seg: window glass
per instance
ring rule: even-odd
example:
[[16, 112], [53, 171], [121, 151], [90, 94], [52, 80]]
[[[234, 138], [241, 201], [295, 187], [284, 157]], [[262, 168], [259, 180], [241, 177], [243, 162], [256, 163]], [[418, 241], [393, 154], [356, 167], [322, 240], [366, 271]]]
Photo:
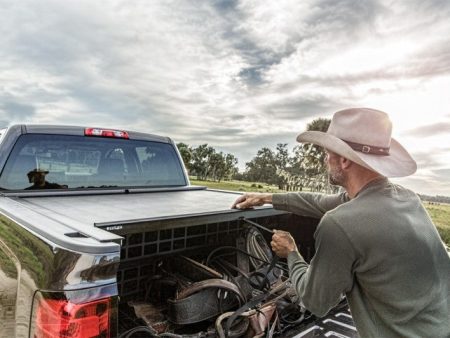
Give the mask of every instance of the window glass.
[[8, 159], [0, 178], [0, 188], [9, 190], [34, 189], [101, 188], [112, 187], [141, 187], [182, 186], [186, 184], [183, 170], [174, 147], [170, 144], [156, 142], [81, 136], [29, 134], [20, 137]]
[[4, 128], [0, 129], [0, 142], [2, 141], [3, 137], [5, 134], [7, 130], [7, 128]]

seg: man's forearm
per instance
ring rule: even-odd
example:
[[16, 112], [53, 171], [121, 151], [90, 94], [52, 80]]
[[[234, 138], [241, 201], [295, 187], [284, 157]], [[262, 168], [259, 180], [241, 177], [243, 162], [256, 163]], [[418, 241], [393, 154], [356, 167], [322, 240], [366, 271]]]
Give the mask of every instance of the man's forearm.
[[328, 195], [316, 193], [304, 192], [300, 192], [296, 193], [276, 193], [271, 196], [271, 202], [276, 209], [285, 210], [300, 215], [318, 218], [320, 218], [328, 211], [347, 201], [347, 198], [345, 194]]
[[273, 202], [273, 194], [271, 193], [264, 193], [263, 196], [263, 200], [264, 204], [272, 204]]
[[251, 208], [257, 206], [261, 206], [265, 204], [272, 204], [272, 194], [270, 193], [246, 193], [241, 196], [237, 198], [235, 202], [233, 203], [232, 208], [243, 209]]

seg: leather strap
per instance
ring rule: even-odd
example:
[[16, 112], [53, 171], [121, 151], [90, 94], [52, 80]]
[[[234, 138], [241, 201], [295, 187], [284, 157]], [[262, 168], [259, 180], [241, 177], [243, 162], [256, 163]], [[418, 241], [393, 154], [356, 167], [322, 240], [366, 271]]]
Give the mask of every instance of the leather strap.
[[278, 256], [274, 256], [269, 266], [267, 271], [264, 276], [264, 278], [261, 282], [259, 286], [259, 290], [262, 290], [266, 284], [269, 284], [269, 289], [270, 287], [270, 285], [268, 276], [269, 274], [273, 269], [279, 260], [279, 258]]
[[[243, 305], [234, 312], [227, 320], [225, 330], [226, 334], [229, 331], [234, 321], [245, 312], [249, 311], [256, 306], [262, 303], [266, 302], [267, 299], [276, 292], [286, 286], [285, 282], [278, 285], [272, 289], [268, 292], [259, 294]], [[288, 293], [285, 291], [280, 295], [276, 296], [275, 299], [272, 299], [271, 302], [275, 302], [279, 299], [283, 298]]]
[[257, 305], [265, 301], [270, 295], [271, 294], [263, 293], [255, 297], [235, 311], [227, 320], [225, 330], [226, 335], [230, 330], [233, 323], [240, 315], [256, 306]]
[[195, 293], [205, 289], [212, 288], [223, 289], [227, 291], [230, 291], [238, 295], [239, 299], [242, 300], [244, 299], [238, 287], [234, 284], [228, 281], [221, 279], [210, 279], [194, 283], [180, 292], [177, 297], [178, 300], [186, 298]]
[[344, 140], [343, 141], [345, 142], [354, 150], [358, 151], [363, 153], [376, 155], [387, 156], [389, 155], [390, 148], [388, 147], [382, 147], [357, 143], [352, 142]]

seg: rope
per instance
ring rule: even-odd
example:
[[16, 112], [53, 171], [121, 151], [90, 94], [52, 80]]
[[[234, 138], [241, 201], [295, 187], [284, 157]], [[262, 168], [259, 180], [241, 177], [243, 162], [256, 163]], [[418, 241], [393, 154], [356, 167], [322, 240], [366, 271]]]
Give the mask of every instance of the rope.
[[257, 269], [262, 265], [259, 263], [252, 257], [257, 257], [259, 261], [271, 262], [273, 256], [270, 249], [261, 233], [255, 228], [251, 226], [248, 230], [246, 237], [246, 247], [247, 251], [250, 255], [250, 261], [253, 267]]

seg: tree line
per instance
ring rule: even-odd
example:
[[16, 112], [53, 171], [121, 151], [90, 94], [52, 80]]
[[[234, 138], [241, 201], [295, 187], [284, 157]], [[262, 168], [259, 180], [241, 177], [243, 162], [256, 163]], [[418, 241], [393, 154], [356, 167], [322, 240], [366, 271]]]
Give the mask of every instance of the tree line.
[[439, 195], [433, 196], [421, 194], [418, 194], [418, 195], [422, 201], [426, 201], [432, 203], [443, 203], [450, 204], [450, 196], [445, 196]]
[[[278, 186], [278, 188], [287, 191], [298, 191], [305, 190], [329, 192], [336, 192], [337, 187], [329, 185], [325, 161], [325, 153], [322, 148], [311, 144], [299, 144], [289, 151], [286, 143], [278, 143], [274, 149], [264, 147], [257, 151], [253, 159], [245, 164], [245, 171], [241, 174], [237, 168], [238, 160], [233, 154], [218, 152], [211, 146], [204, 144], [197, 147], [192, 147], [184, 143], [178, 143], [177, 146], [190, 176], [194, 176], [199, 180], [210, 180], [217, 181], [233, 179], [254, 182], [259, 182]], [[307, 131], [327, 131], [331, 120], [323, 118], [318, 118], [307, 124]], [[419, 195], [422, 200], [434, 203], [450, 203], [450, 196], [437, 196]]]
[[[210, 179], [214, 181], [228, 180], [232, 179], [259, 182], [275, 185], [286, 191], [307, 189], [314, 191], [334, 191], [335, 187], [329, 186], [325, 163], [325, 153], [322, 148], [311, 144], [300, 144], [294, 147], [290, 153], [286, 143], [278, 143], [274, 150], [266, 147], [259, 150], [254, 158], [246, 163], [244, 172], [240, 174], [237, 167], [238, 159], [232, 154], [226, 154], [222, 152], [218, 152], [212, 147], [207, 144], [203, 144], [197, 147], [191, 147], [184, 143], [178, 143], [177, 146], [190, 175], [195, 176], [200, 180]], [[330, 119], [318, 118], [307, 125], [307, 130], [326, 131], [330, 123]]]
[[226, 154], [222, 152], [218, 152], [211, 146], [207, 144], [203, 144], [197, 147], [191, 147], [184, 143], [178, 143], [177, 147], [179, 151], [189, 175], [196, 176], [198, 180], [205, 180], [210, 179], [214, 181], [220, 181], [224, 179], [231, 180], [238, 174], [238, 170], [237, 166], [238, 162], [237, 158], [232, 154]]

